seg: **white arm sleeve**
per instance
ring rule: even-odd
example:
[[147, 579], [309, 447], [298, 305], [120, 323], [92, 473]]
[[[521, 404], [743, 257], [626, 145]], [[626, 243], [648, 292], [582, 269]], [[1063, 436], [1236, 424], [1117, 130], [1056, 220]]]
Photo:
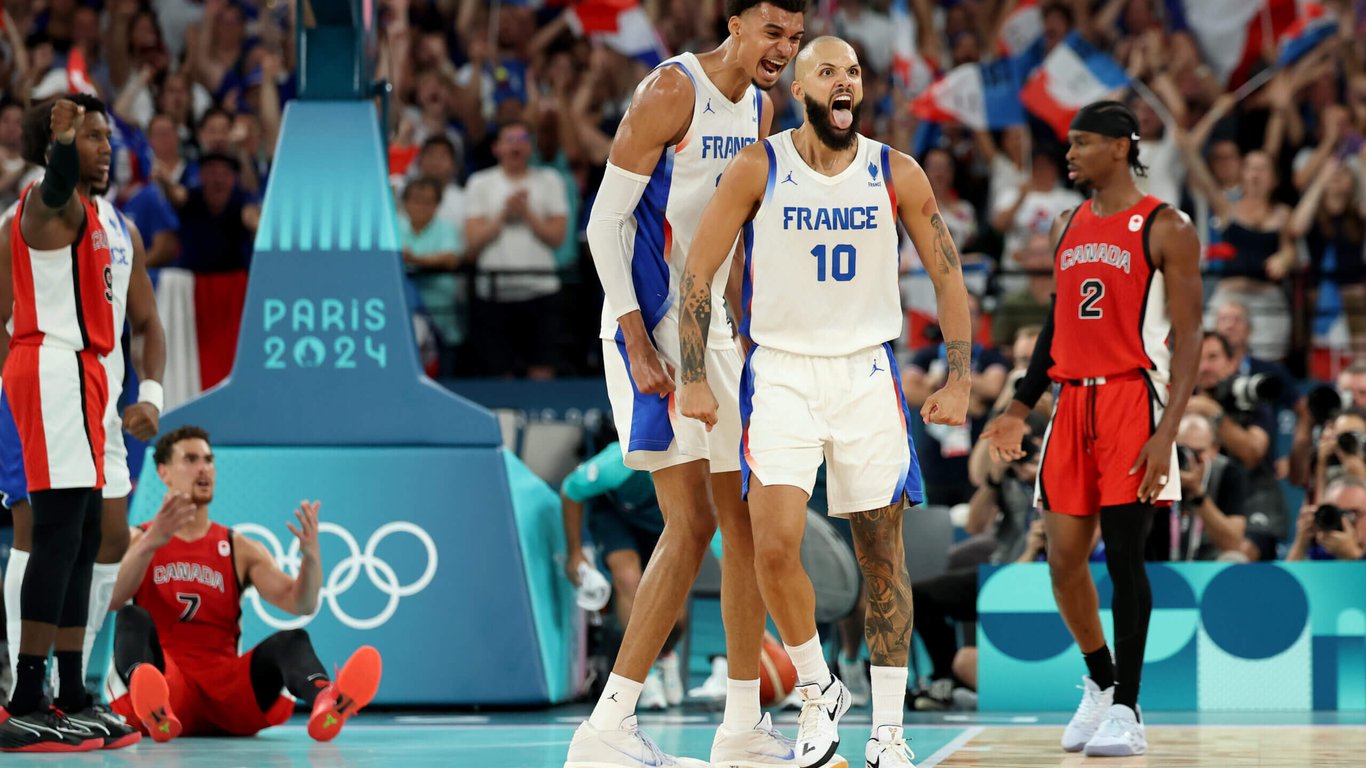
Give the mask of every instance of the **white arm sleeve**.
[[593, 260], [609, 306], [613, 315], [618, 318], [639, 308], [634, 291], [631, 262], [633, 245], [627, 238], [626, 225], [643, 196], [650, 177], [631, 173], [608, 163], [588, 221], [586, 232]]

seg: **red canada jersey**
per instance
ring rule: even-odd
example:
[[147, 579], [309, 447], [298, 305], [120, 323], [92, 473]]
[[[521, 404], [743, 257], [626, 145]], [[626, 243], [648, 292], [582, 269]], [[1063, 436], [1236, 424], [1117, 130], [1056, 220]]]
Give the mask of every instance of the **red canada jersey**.
[[[237, 656], [240, 633], [241, 591], [236, 575], [231, 529], [213, 522], [206, 535], [193, 542], [174, 538], [155, 552], [134, 599], [136, 604], [148, 610], [153, 619], [162, 648], [166, 654], [181, 658], [192, 656]], [[145, 531], [149, 524], [140, 527]]]
[[25, 203], [34, 187], [31, 183], [20, 197], [11, 226], [10, 250], [12, 261], [13, 303], [13, 327], [10, 346], [25, 345], [77, 351], [88, 350], [100, 355], [108, 355], [115, 344], [113, 278], [109, 241], [94, 201], [80, 198], [86, 216], [74, 242], [61, 248], [46, 250], [31, 248], [23, 238], [20, 224]]
[[1057, 290], [1051, 351], [1054, 364], [1049, 371], [1051, 379], [1062, 381], [1111, 376], [1136, 370], [1151, 370], [1159, 373], [1159, 380], [1168, 380], [1171, 356], [1167, 344], [1171, 329], [1163, 273], [1154, 267], [1149, 246], [1149, 235], [1154, 219], [1166, 203], [1150, 195], [1128, 209], [1101, 218], [1093, 213], [1090, 199], [1078, 206], [1063, 232], [1055, 252], [1054, 275]]

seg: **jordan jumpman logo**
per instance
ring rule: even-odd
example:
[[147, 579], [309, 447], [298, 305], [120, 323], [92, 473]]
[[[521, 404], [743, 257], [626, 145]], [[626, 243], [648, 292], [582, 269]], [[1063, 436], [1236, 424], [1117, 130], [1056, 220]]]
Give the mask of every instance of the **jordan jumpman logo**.
[[786, 177], [782, 183], [786, 184], [790, 183], [794, 185], [798, 185], [792, 177], [792, 172], [789, 171]]
[[709, 98], [704, 109], [704, 113], [710, 113], [715, 114], [715, 113], [711, 105], [711, 101]]
[[881, 371], [887, 370], [879, 368], [877, 359], [874, 359], [873, 364], [872, 370], [870, 373], [870, 377]]

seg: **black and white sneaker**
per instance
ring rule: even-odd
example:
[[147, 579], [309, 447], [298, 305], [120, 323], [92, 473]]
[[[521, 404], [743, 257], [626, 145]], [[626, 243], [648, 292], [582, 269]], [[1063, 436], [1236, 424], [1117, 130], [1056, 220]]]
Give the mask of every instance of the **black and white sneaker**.
[[0, 710], [0, 751], [11, 752], [82, 752], [97, 749], [103, 744], [103, 739], [84, 726], [74, 723], [59, 710], [49, 707], [40, 709], [24, 716], [11, 716], [7, 710]]
[[136, 729], [128, 725], [123, 718], [112, 711], [105, 705], [91, 701], [87, 707], [79, 712], [67, 716], [71, 723], [85, 727], [102, 740], [100, 749], [119, 749], [133, 745], [140, 741], [141, 733]]

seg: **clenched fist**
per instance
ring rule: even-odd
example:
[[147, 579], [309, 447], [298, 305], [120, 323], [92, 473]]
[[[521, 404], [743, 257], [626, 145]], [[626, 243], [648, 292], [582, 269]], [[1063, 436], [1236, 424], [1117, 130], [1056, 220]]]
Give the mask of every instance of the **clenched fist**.
[[65, 144], [71, 144], [82, 121], [85, 113], [85, 108], [68, 99], [61, 99], [53, 105], [50, 118], [50, 126], [52, 134], [57, 140]]

